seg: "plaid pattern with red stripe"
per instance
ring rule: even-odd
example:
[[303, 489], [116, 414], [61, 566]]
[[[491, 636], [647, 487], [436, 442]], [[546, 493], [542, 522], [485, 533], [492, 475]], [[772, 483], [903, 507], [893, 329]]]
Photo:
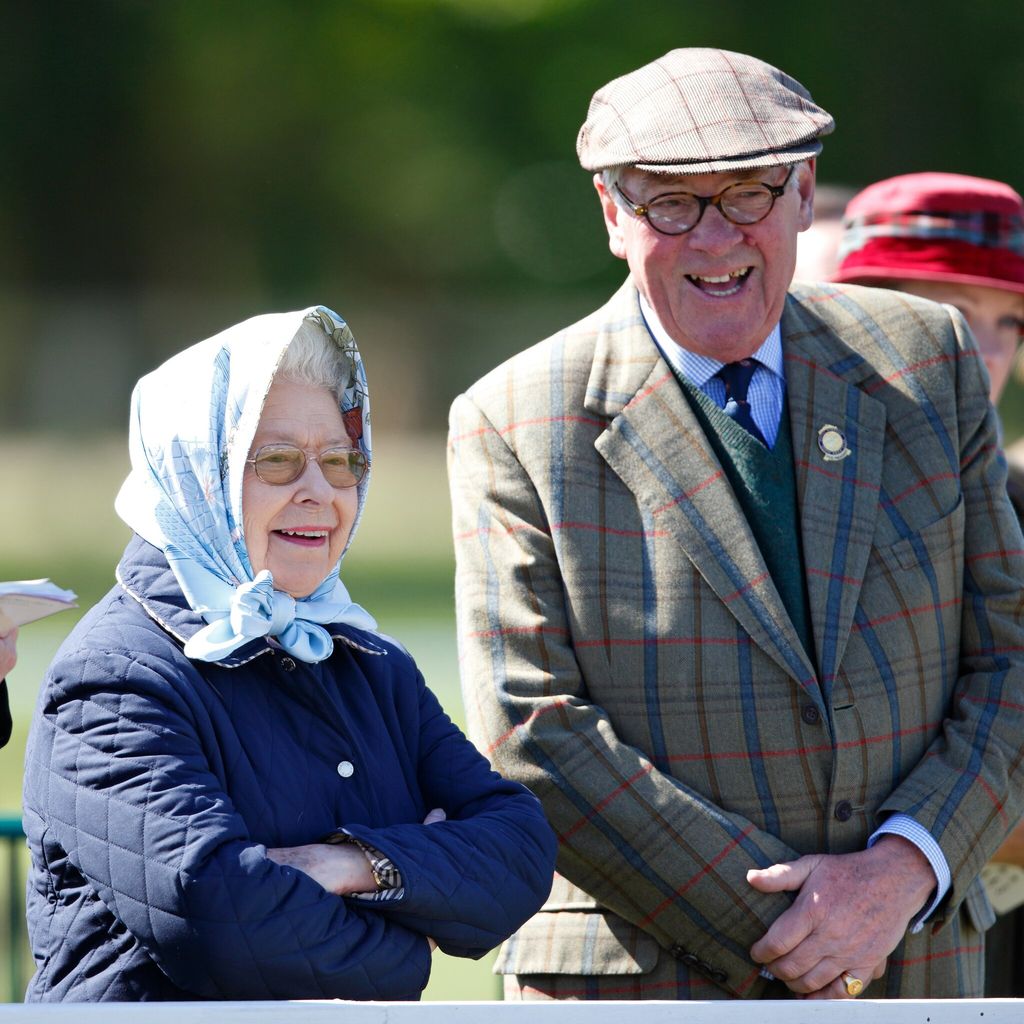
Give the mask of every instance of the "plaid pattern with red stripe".
[[1007, 250], [1024, 257], [1024, 217], [991, 211], [907, 211], [888, 213], [879, 213], [846, 219], [839, 254], [839, 260], [863, 247], [869, 241], [876, 238], [904, 238], [923, 241], [938, 240], [954, 240], [986, 248]]
[[[1002, 755], [1024, 736], [1021, 597], [1015, 581], [1024, 579], [1021, 530], [1005, 497], [1005, 471], [979, 360], [956, 313], [895, 292], [839, 287], [799, 290], [788, 302], [782, 324], [794, 466], [815, 650], [803, 650], [715, 455], [646, 331], [630, 281], [603, 310], [491, 372], [452, 406], [450, 459], [457, 561], [456, 590], [464, 696], [471, 733], [499, 769], [532, 787], [561, 837], [558, 878], [546, 908], [504, 947], [498, 969], [521, 976], [522, 994], [602, 998], [625, 992], [683, 999], [776, 995], [747, 954], [789, 900], [750, 889], [745, 871], [806, 853], [857, 851], [885, 814], [909, 813], [936, 838], [951, 868], [953, 885], [936, 923], [898, 946], [891, 969], [868, 994], [940, 998], [980, 994], [980, 933], [990, 913], [975, 876], [1023, 807], [1020, 763]], [[816, 440], [825, 423], [842, 431], [850, 456], [826, 462]]]

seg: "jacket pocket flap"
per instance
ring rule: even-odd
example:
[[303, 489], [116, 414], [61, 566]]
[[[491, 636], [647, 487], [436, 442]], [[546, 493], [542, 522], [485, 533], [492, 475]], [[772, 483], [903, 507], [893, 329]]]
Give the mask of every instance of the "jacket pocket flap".
[[613, 914], [598, 911], [580, 910], [554, 912], [541, 910], [502, 946], [494, 968], [496, 974], [542, 974], [609, 975], [644, 974], [654, 969], [661, 948], [651, 936]]
[[923, 565], [934, 564], [938, 557], [962, 537], [965, 517], [965, 506], [962, 496], [953, 508], [944, 516], [928, 524], [910, 536], [883, 547], [877, 548], [877, 555], [893, 570], [910, 570]]

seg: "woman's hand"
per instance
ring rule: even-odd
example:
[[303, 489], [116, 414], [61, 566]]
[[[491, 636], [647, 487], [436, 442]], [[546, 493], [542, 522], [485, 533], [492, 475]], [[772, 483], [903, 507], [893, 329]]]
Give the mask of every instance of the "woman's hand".
[[16, 649], [16, 643], [18, 632], [17, 626], [12, 624], [6, 617], [0, 614], [0, 679], [4, 678], [15, 666], [17, 658]]
[[17, 640], [17, 626], [12, 626], [6, 633], [0, 628], [0, 679], [4, 678], [17, 661], [17, 651], [15, 647]]
[[[340, 896], [377, 891], [378, 886], [368, 858], [358, 845], [351, 843], [316, 843], [286, 848], [267, 848], [267, 857], [276, 863], [290, 866], [307, 874], [327, 891]], [[433, 808], [425, 817], [423, 824], [428, 825], [446, 820], [446, 814], [441, 808]]]
[[339, 896], [376, 891], [377, 887], [369, 860], [357, 845], [350, 843], [335, 844], [318, 843], [288, 848], [267, 848], [267, 857], [279, 864], [290, 866], [307, 874], [327, 891]]

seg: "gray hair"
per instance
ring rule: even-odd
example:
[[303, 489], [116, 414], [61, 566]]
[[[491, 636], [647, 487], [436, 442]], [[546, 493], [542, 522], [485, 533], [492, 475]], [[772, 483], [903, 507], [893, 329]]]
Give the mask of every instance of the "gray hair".
[[351, 375], [351, 364], [349, 358], [328, 335], [320, 324], [307, 319], [303, 322], [282, 356], [276, 374], [294, 383], [327, 388], [340, 402]]
[[600, 173], [601, 180], [603, 187], [617, 205], [624, 209], [626, 208], [625, 201], [615, 187], [621, 180], [622, 175], [628, 165], [617, 165], [615, 166], [603, 169]]

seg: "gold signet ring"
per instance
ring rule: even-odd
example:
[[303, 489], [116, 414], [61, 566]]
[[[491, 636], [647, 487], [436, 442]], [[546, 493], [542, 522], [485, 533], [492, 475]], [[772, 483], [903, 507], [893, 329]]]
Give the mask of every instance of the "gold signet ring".
[[848, 972], [845, 971], [840, 975], [840, 979], [844, 984], [847, 994], [854, 997], [859, 996], [863, 990], [864, 986], [863, 982]]

